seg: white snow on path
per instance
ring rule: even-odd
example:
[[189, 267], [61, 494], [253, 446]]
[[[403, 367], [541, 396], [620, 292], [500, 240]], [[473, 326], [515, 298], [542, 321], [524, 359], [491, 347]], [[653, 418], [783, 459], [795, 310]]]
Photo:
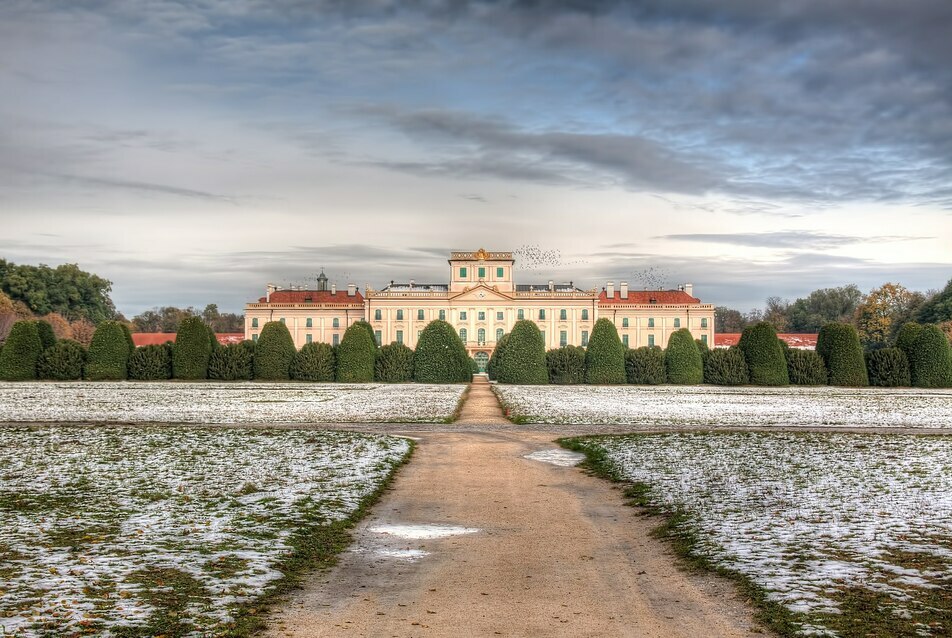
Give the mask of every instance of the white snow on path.
[[548, 463], [562, 467], [573, 467], [577, 465], [585, 459], [584, 454], [562, 449], [553, 449], [549, 450], [542, 450], [525, 455], [524, 458], [531, 460]]
[[0, 422], [106, 422], [236, 424], [394, 422], [439, 422], [452, 415], [466, 386], [462, 384], [345, 384], [237, 382], [0, 382]]
[[649, 386], [515, 386], [496, 384], [493, 388], [513, 414], [524, 416], [529, 423], [580, 424], [630, 424], [640, 426], [661, 426], [762, 427], [766, 426], [952, 428], [952, 389], [907, 389], [816, 387], [791, 387]]
[[412, 540], [436, 539], [459, 535], [473, 534], [482, 530], [478, 528], [469, 528], [461, 526], [434, 524], [382, 524], [368, 528], [370, 532]]
[[111, 636], [111, 628], [143, 626], [155, 612], [146, 583], [156, 573], [184, 574], [198, 589], [190, 594], [188, 608], [176, 611], [182, 621], [212, 633], [231, 618], [235, 604], [258, 599], [282, 574], [278, 569], [291, 550], [294, 532], [348, 517], [408, 453], [410, 442], [396, 437], [336, 432], [163, 426], [78, 428], [65, 426], [38, 427], [9, 426], [2, 429], [3, 443], [0, 447], [0, 634], [21, 636], [66, 635], [90, 627], [100, 636]]
[[[802, 631], [816, 635], [833, 635], [824, 626], [824, 615], [838, 613], [837, 595], [843, 586], [863, 588], [890, 597], [894, 615], [910, 618], [910, 627], [921, 613], [929, 613], [925, 595], [931, 588], [952, 588], [952, 438], [943, 436], [822, 433], [668, 433], [581, 438], [583, 445], [602, 448], [620, 478], [649, 486], [648, 501], [667, 510], [687, 512], [688, 520], [679, 528], [699, 538], [698, 553], [745, 575], [766, 590], [770, 598], [806, 615]], [[946, 564], [946, 569], [915, 569], [896, 554], [932, 556], [928, 564]], [[916, 630], [917, 636], [949, 635], [950, 625], [931, 628], [922, 623]]]

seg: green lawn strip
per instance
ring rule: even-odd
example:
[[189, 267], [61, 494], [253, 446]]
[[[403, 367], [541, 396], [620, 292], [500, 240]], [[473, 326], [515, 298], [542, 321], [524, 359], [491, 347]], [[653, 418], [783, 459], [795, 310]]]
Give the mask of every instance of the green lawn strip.
[[461, 414], [464, 405], [469, 396], [471, 385], [467, 385], [461, 394], [457, 402], [457, 404], [452, 414], [442, 419], [441, 422], [445, 424], [450, 424], [458, 420]]
[[492, 385], [492, 391], [496, 396], [505, 417], [515, 424], [522, 425], [532, 422], [529, 416], [517, 412], [513, 405], [506, 401], [503, 393], [498, 391], [496, 385]]

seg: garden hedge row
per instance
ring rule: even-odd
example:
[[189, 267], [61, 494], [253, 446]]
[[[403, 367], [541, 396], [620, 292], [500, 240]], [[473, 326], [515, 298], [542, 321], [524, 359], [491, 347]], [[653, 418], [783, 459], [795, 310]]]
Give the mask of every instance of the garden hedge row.
[[831, 322], [821, 327], [817, 341], [816, 352], [823, 360], [828, 372], [828, 384], [836, 386], [865, 386], [869, 385], [863, 349], [856, 329], [851, 325], [843, 323]]
[[546, 365], [548, 373], [548, 383], [553, 384], [571, 385], [584, 383], [585, 375], [585, 349], [578, 346], [567, 345], [556, 349], [551, 349], [546, 352]]
[[115, 321], [108, 320], [100, 323], [97, 327], [87, 353], [86, 378], [93, 381], [108, 380], [126, 380], [128, 375], [128, 361], [131, 354], [127, 330], [123, 324]]
[[786, 360], [782, 343], [772, 325], [766, 322], [760, 322], [745, 328], [738, 344], [739, 349], [743, 354], [747, 365], [750, 383], [755, 385], [776, 386], [789, 385], [789, 378]]
[[463, 383], [472, 380], [471, 364], [465, 346], [456, 332], [450, 324], [444, 321], [433, 320], [422, 330], [414, 355], [414, 380], [421, 383]]
[[625, 355], [626, 351], [620, 340], [615, 326], [608, 318], [602, 318], [595, 322], [586, 352], [585, 362], [586, 366], [585, 379], [588, 384], [623, 384], [627, 382], [625, 363]]
[[503, 355], [498, 364], [496, 371], [496, 378], [501, 383], [531, 385], [548, 384], [549, 378], [545, 345], [541, 332], [533, 321], [525, 320], [518, 320], [509, 335]]

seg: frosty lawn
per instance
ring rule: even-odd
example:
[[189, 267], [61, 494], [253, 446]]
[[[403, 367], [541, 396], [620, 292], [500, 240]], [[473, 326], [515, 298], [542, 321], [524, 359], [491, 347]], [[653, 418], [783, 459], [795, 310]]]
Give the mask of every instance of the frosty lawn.
[[321, 384], [287, 383], [77, 382], [49, 383], [0, 383], [0, 422], [87, 422], [242, 423], [246, 424], [388, 422], [440, 422], [452, 417], [465, 385], [392, 384]]
[[952, 428], [952, 390], [809, 387], [766, 388], [762, 387], [676, 386], [518, 386], [496, 385], [495, 390], [514, 417], [523, 422], [577, 424], [627, 424], [650, 427], [704, 426], [721, 427], [808, 426], [812, 427], [837, 426], [926, 428]]
[[591, 453], [596, 467], [610, 476], [634, 483], [631, 493], [641, 503], [673, 515], [666, 534], [691, 556], [737, 572], [754, 584], [763, 598], [767, 620], [784, 633], [831, 636], [946, 636], [952, 634], [952, 437], [938, 436], [820, 433], [671, 433], [596, 437], [570, 440], [567, 444]]
[[88, 633], [98, 635], [186, 635], [200, 628], [217, 635], [252, 613], [249, 606], [279, 583], [285, 572], [303, 567], [295, 564], [313, 531], [336, 526], [353, 515], [384, 482], [409, 451], [409, 443], [401, 438], [336, 432], [169, 427], [120, 427], [70, 428], [53, 426], [36, 428], [6, 427], [0, 430], [4, 444], [0, 448], [0, 634], [31, 636]]

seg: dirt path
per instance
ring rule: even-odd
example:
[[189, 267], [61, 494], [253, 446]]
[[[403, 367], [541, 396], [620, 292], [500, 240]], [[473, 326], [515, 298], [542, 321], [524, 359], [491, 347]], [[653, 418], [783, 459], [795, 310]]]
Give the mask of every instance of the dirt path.
[[[648, 535], [655, 522], [624, 505], [618, 489], [575, 468], [524, 458], [528, 453], [556, 449], [551, 434], [499, 429], [491, 432], [422, 432], [413, 461], [400, 471], [393, 488], [358, 529], [356, 542], [332, 571], [317, 575], [272, 618], [270, 636], [606, 636], [683, 637], [763, 635], [729, 583], [709, 576], [689, 575], [676, 568], [670, 550]], [[451, 534], [438, 538], [425, 538], [440, 533]]]

